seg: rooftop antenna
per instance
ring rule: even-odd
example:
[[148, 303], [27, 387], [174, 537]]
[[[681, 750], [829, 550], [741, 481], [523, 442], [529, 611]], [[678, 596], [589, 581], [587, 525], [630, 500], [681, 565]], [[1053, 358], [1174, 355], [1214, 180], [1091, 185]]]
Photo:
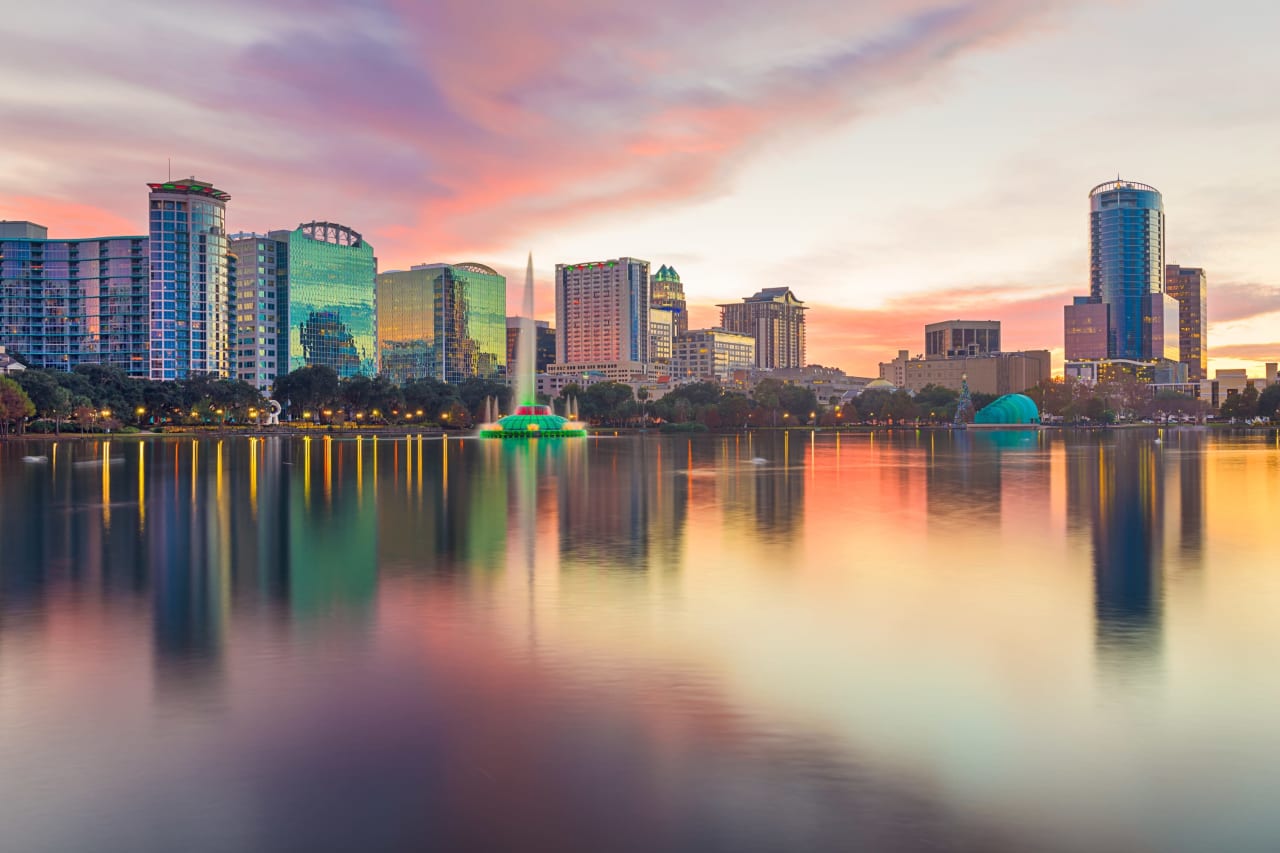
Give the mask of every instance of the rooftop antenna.
[[167, 158], [168, 170], [168, 181], [172, 182], [172, 176], [171, 157]]

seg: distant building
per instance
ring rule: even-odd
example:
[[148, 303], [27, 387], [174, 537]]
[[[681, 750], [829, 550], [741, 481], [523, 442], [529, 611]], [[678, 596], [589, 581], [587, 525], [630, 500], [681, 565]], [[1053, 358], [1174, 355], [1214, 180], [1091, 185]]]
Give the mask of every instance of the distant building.
[[229, 253], [236, 258], [235, 342], [233, 360], [235, 377], [267, 392], [279, 376], [288, 371], [289, 312], [288, 241], [276, 238], [287, 232], [276, 232], [272, 235], [243, 232], [229, 236]]
[[[555, 360], [555, 333], [548, 321], [534, 319], [536, 373], [544, 372]], [[507, 374], [514, 374], [518, 342], [518, 335], [522, 318], [508, 316], [506, 320]]]
[[341, 377], [377, 375], [377, 308], [375, 295], [376, 259], [373, 248], [353, 229], [337, 223], [313, 221], [287, 232], [271, 232], [271, 237], [288, 244], [288, 302], [289, 370], [320, 365], [330, 367]]
[[649, 315], [650, 339], [650, 362], [661, 369], [671, 364], [674, 342], [679, 332], [677, 328], [679, 317], [674, 308], [665, 307], [651, 307]]
[[788, 384], [798, 385], [814, 392], [820, 402], [829, 403], [834, 398], [849, 398], [857, 395], [873, 381], [873, 377], [864, 377], [850, 376], [838, 368], [815, 365], [807, 365], [802, 368], [784, 368], [771, 371], [756, 371], [752, 377], [751, 386], [765, 378], [773, 378]]
[[1165, 219], [1162, 196], [1154, 187], [1129, 181], [1118, 180], [1097, 185], [1090, 193], [1090, 296], [1109, 306], [1108, 358], [1149, 360], [1161, 357], [1144, 338], [1143, 329], [1149, 315], [1146, 296], [1164, 293], [1165, 259]]
[[805, 306], [786, 286], [764, 289], [738, 303], [723, 304], [718, 306], [721, 310], [721, 327], [725, 330], [753, 336], [756, 346], [756, 366], [767, 369], [802, 367], [806, 364]]
[[651, 287], [651, 303], [653, 307], [666, 309], [671, 313], [674, 328], [672, 336], [688, 331], [688, 319], [686, 299], [681, 279], [674, 267], [664, 265], [652, 276]]
[[982, 355], [1001, 351], [1001, 325], [999, 321], [976, 321], [953, 320], [925, 325], [925, 358], [930, 359]]
[[687, 331], [676, 336], [671, 364], [671, 377], [678, 381], [722, 381], [728, 379], [735, 370], [750, 369], [755, 362], [755, 340], [751, 336], [716, 328]]
[[1199, 381], [1207, 377], [1207, 283], [1205, 271], [1201, 268], [1191, 268], [1168, 264], [1165, 269], [1165, 292], [1178, 301], [1179, 309], [1178, 334], [1179, 360], [1186, 364], [1189, 381]]
[[1109, 306], [1089, 297], [1077, 297], [1074, 303], [1064, 307], [1064, 352], [1067, 361], [1107, 359], [1108, 355]]
[[188, 179], [149, 184], [150, 322], [149, 373], [152, 380], [175, 380], [198, 374], [232, 375], [232, 333], [234, 296], [228, 279], [225, 210], [229, 194], [193, 177]]
[[894, 361], [881, 364], [881, 378], [899, 387], [914, 393], [931, 384], [959, 391], [966, 378], [971, 392], [1001, 395], [1023, 391], [1051, 377], [1051, 358], [1048, 350], [1036, 350], [994, 353], [950, 358], [909, 358], [907, 351], [901, 350]]
[[[1158, 362], [1179, 362], [1179, 301], [1166, 293], [1165, 242], [1165, 217], [1162, 197], [1158, 190], [1148, 185], [1118, 179], [1095, 186], [1090, 194], [1090, 292], [1088, 297], [1078, 297], [1064, 311], [1064, 351], [1067, 364], [1106, 359], [1117, 363], [1116, 370], [1129, 370], [1125, 365], [1142, 362], [1151, 364], [1151, 370], [1138, 370], [1138, 375], [1169, 375], [1167, 367], [1157, 367]], [[1095, 371], [1079, 368], [1081, 373], [1113, 373], [1111, 368]]]
[[556, 364], [564, 372], [571, 373], [592, 366], [603, 365], [614, 374], [643, 373], [650, 359], [650, 318], [649, 263], [625, 256], [615, 259], [588, 263], [556, 264]]
[[383, 374], [400, 383], [424, 377], [456, 384], [472, 378], [496, 377], [507, 372], [506, 278], [481, 263], [414, 265], [409, 271], [389, 271], [377, 275], [379, 317], [378, 346]]
[[1122, 359], [1102, 359], [1087, 361], [1067, 361], [1064, 365], [1064, 376], [1092, 385], [1101, 382], [1117, 381], [1125, 377], [1131, 377], [1144, 384], [1179, 386], [1187, 385], [1186, 368], [1180, 362]]
[[0, 349], [19, 354], [33, 367], [69, 371], [79, 364], [102, 364], [116, 367], [137, 378], [150, 377], [149, 239], [143, 236], [48, 240], [46, 227], [30, 222], [0, 222]]

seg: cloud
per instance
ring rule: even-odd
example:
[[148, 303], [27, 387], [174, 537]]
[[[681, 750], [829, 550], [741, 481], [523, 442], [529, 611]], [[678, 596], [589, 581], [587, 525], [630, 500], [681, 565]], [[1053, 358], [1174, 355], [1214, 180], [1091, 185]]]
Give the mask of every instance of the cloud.
[[1280, 310], [1280, 287], [1255, 283], [1231, 283], [1215, 284], [1210, 280], [1207, 287], [1207, 310], [1211, 323], [1223, 323], [1248, 319]]
[[1280, 341], [1266, 343], [1237, 344], [1212, 347], [1211, 352], [1215, 360], [1222, 359], [1261, 362], [1280, 362]]
[[[163, 155], [174, 154], [181, 174], [195, 173], [231, 191], [233, 228], [270, 228], [318, 217], [346, 221], [367, 235], [389, 266], [401, 266], [428, 257], [489, 254], [555, 229], [622, 218], [636, 211], [722, 194], [745, 161], [771, 142], [836, 126], [890, 95], [937, 77], [959, 57], [1017, 37], [1042, 24], [1058, 3], [1011, 0], [926, 0], [849, 4], [847, 9], [814, 0], [794, 2], [782, 21], [773, 3], [669, 0], [607, 9], [585, 0], [507, 0], [500, 2], [373, 0], [344, 4], [287, 0], [265, 11], [240, 0], [230, 0], [193, 16], [146, 16], [145, 5], [127, 3], [102, 14], [104, 39], [29, 24], [0, 68], [62, 81], [57, 110], [35, 99], [0, 96], [0, 121], [27, 129], [22, 138], [5, 140], [24, 156], [57, 158], [56, 180], [42, 191], [142, 222], [142, 182], [153, 178]], [[84, 190], [94, 171], [110, 179]], [[20, 174], [8, 183], [33, 196]]]

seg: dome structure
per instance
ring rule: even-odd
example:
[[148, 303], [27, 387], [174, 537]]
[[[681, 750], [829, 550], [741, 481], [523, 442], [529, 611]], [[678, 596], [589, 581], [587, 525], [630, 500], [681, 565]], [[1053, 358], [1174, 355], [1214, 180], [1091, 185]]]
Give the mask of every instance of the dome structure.
[[1039, 409], [1031, 398], [1022, 394], [1009, 394], [999, 398], [975, 414], [974, 423], [980, 425], [1037, 425], [1041, 423]]
[[882, 378], [877, 378], [868, 383], [862, 390], [864, 391], [873, 391], [877, 390], [894, 391], [898, 390], [897, 386], [889, 380]]

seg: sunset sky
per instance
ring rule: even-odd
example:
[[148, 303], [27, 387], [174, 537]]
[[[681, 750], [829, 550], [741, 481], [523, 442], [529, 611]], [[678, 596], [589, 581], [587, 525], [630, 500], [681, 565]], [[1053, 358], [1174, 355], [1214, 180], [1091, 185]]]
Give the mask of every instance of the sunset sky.
[[1165, 197], [1169, 262], [1208, 269], [1211, 369], [1280, 360], [1280, 63], [1273, 48], [1280, 10], [1271, 3], [1230, 0], [1208, 6], [1188, 0], [997, 0], [884, 2], [669, 0], [622, 4], [576, 0], [284, 0], [159, 4], [151, 0], [43, 0], [4, 15], [5, 47], [0, 60], [0, 218], [36, 220], [61, 237], [144, 232], [147, 181], [194, 175], [230, 192], [229, 230], [269, 230], [316, 219], [348, 223], [372, 242], [383, 270], [436, 261], [482, 261], [520, 281], [526, 252], [534, 252], [542, 316], [550, 316], [553, 264], [631, 255], [679, 269], [699, 326], [716, 322], [714, 304], [785, 284], [811, 306], [809, 360], [869, 376], [898, 349], [922, 350], [922, 323], [957, 317], [1004, 320], [1005, 347], [1048, 347], [1061, 359], [1063, 303], [1087, 289], [1087, 192], [1117, 174], [1158, 187]]

